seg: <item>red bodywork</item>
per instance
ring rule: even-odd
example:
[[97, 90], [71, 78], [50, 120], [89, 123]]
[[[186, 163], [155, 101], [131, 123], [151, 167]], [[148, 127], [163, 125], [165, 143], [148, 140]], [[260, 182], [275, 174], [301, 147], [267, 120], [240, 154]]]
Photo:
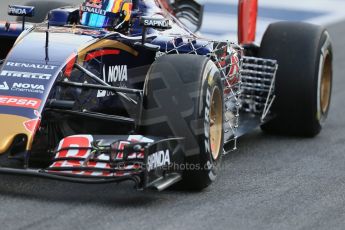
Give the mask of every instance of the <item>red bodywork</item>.
[[238, 42], [241, 44], [249, 44], [254, 42], [255, 41], [256, 31], [256, 26], [258, 7], [258, 0], [239, 0], [238, 13]]

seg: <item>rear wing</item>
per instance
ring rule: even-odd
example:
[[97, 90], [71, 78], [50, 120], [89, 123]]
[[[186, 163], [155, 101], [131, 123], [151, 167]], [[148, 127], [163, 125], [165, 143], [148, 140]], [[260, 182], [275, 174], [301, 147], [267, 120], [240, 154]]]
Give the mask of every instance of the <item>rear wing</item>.
[[193, 0], [161, 0], [161, 3], [172, 13], [189, 27], [194, 27], [189, 29], [193, 30], [195, 32], [199, 30], [201, 27], [203, 19], [204, 6], [200, 4]]
[[26, 28], [30, 27], [30, 25], [28, 26], [25, 21], [26, 17], [33, 17], [35, 13], [35, 8], [31, 6], [9, 5], [8, 8], [8, 15], [12, 16], [16, 16], [20, 18], [22, 18], [22, 22], [18, 22], [0, 21], [0, 42], [1, 46], [0, 53], [0, 63], [1, 65], [1, 60], [3, 60], [7, 55], [10, 50], [18, 37], [25, 29]]
[[12, 5], [11, 5], [9, 5], [8, 8], [8, 15], [13, 16], [18, 16], [23, 17], [22, 28], [23, 31], [25, 28], [25, 18], [28, 17], [33, 17], [35, 14], [35, 7], [31, 6]]

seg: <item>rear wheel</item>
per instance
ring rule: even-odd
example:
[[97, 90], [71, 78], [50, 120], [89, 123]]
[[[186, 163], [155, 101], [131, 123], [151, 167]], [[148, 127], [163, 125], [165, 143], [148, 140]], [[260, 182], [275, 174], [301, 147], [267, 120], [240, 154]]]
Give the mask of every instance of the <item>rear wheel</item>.
[[288, 135], [308, 136], [312, 137], [319, 133], [326, 118], [330, 107], [332, 87], [332, 48], [330, 38], [328, 33], [324, 28], [306, 23], [288, 22], [279, 22], [269, 26], [263, 38], [259, 53], [261, 57], [273, 59], [277, 60], [279, 65], [276, 78], [276, 98], [272, 109], [276, 117], [262, 126], [263, 130], [270, 133]]
[[167, 55], [158, 59], [152, 66], [148, 74], [145, 85], [145, 95], [143, 117], [142, 121], [143, 131], [146, 135], [150, 135], [166, 137], [185, 137], [184, 144], [185, 163], [179, 167], [183, 173], [183, 180], [180, 185], [185, 189], [195, 189], [199, 190], [208, 187], [216, 178], [222, 157], [223, 145], [223, 89], [219, 70], [212, 61], [205, 57], [193, 55]]

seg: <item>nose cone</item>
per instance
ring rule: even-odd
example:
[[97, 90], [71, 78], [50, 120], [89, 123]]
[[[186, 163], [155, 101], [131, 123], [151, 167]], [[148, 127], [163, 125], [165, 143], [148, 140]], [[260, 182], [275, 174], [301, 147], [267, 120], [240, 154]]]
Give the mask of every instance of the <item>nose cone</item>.
[[27, 150], [29, 147], [29, 143], [33, 142], [32, 141], [33, 136], [33, 132], [29, 131], [29, 129], [27, 129], [25, 125], [30, 119], [28, 118], [14, 115], [0, 114], [0, 154], [6, 153], [5, 152], [9, 149], [13, 142], [15, 137], [18, 135], [23, 134], [27, 136], [28, 141]]

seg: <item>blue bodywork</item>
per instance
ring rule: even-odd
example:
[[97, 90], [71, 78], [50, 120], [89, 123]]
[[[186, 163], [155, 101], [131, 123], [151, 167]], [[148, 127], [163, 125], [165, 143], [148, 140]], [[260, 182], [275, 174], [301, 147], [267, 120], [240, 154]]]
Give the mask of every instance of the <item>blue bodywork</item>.
[[[0, 52], [1, 65], [0, 76], [0, 147], [0, 155], [21, 156], [24, 162], [24, 169], [0, 168], [0, 172], [39, 176], [77, 182], [95, 183], [114, 182], [133, 179], [139, 188], [155, 187], [161, 190], [182, 179], [180, 172], [169, 173], [158, 166], [156, 170], [137, 169], [133, 163], [149, 164], [148, 156], [152, 155], [172, 159], [165, 163], [182, 163], [185, 157], [179, 149], [183, 138], [148, 137], [137, 135], [144, 104], [145, 92], [145, 83], [150, 68], [157, 58], [166, 54], [217, 55], [216, 59], [229, 66], [224, 57], [230, 53], [226, 45], [215, 53], [215, 47], [222, 43], [199, 38], [190, 31], [155, 1], [134, 1], [134, 8], [130, 25], [119, 30], [89, 27], [80, 25], [79, 8], [67, 7], [51, 10], [46, 21], [36, 24], [26, 23], [24, 31], [21, 22], [0, 22], [0, 41], [2, 45]], [[147, 17], [169, 20], [171, 24], [165, 30], [154, 27], [141, 27], [141, 17]], [[27, 167], [33, 156], [50, 162], [38, 170]], [[85, 154], [89, 151], [91, 155], [78, 156], [80, 152]], [[78, 151], [68, 151], [73, 148]]]
[[[75, 69], [73, 65], [78, 64], [110, 86], [142, 90], [147, 72], [151, 65], [159, 55], [166, 53], [191, 53], [201, 55], [207, 55], [213, 51], [214, 42], [198, 38], [177, 20], [154, 1], [139, 1], [132, 13], [132, 22], [127, 30], [115, 31], [78, 25], [79, 8], [66, 7], [53, 10], [49, 12], [47, 21], [39, 24], [33, 24], [27, 23], [23, 32], [22, 23], [0, 22], [0, 40], [8, 40], [7, 49], [1, 51], [2, 56], [5, 57], [0, 75], [5, 84], [11, 86], [19, 84], [30, 89], [19, 89], [6, 91], [4, 103], [8, 103], [7, 98], [29, 98], [36, 101], [37, 106], [0, 106], [0, 114], [9, 114], [34, 119], [44, 115], [44, 111], [51, 100], [75, 101], [75, 107], [82, 107], [93, 112], [101, 112], [107, 114], [116, 114], [123, 110], [124, 106], [118, 96], [111, 93], [98, 90], [62, 89], [56, 85], [56, 81], [62, 81], [66, 78], [82, 83], [88, 81], [85, 74]], [[159, 30], [148, 27], [146, 40], [142, 44], [143, 34], [143, 27], [139, 24], [142, 16], [168, 18], [171, 22], [171, 29], [165, 30]], [[50, 77], [39, 80], [40, 73]], [[30, 88], [42, 88], [42, 93]], [[88, 130], [79, 130], [80, 133]]]

